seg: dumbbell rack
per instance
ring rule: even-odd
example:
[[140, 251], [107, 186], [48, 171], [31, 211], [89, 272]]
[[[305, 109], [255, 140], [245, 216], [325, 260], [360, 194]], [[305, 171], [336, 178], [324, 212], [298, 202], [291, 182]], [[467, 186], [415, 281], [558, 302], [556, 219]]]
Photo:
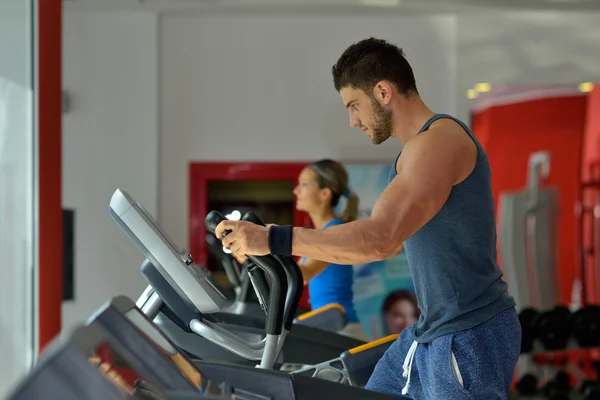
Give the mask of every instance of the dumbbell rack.
[[600, 159], [590, 164], [587, 180], [582, 182], [580, 188], [580, 197], [575, 210], [577, 222], [577, 263], [579, 267], [578, 273], [581, 284], [581, 301], [582, 305], [600, 302], [600, 252], [597, 247], [600, 247]]
[[[570, 387], [577, 387], [585, 380], [600, 381], [600, 376], [593, 364], [600, 362], [600, 347], [580, 347], [574, 339], [570, 338], [564, 349], [550, 350], [545, 349], [541, 343], [536, 339], [530, 352], [521, 354], [520, 362], [515, 371], [511, 391], [516, 392], [518, 383], [524, 373], [531, 373], [532, 367], [536, 367], [541, 374], [538, 378], [539, 387], [545, 385], [552, 375], [558, 371], [564, 371], [570, 376]], [[525, 371], [520, 371], [519, 367], [526, 363]]]

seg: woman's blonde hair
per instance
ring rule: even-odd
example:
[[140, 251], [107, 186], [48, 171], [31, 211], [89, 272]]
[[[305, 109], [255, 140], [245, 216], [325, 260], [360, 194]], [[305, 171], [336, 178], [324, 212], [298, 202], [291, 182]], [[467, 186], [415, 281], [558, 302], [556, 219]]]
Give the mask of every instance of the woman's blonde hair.
[[341, 197], [346, 197], [346, 206], [342, 213], [341, 218], [343, 222], [350, 222], [358, 219], [359, 205], [359, 197], [348, 187], [348, 174], [346, 168], [339, 162], [329, 159], [323, 159], [311, 163], [308, 167], [316, 173], [318, 178], [318, 182], [320, 189], [329, 188], [332, 193], [331, 204], [332, 208], [337, 206]]

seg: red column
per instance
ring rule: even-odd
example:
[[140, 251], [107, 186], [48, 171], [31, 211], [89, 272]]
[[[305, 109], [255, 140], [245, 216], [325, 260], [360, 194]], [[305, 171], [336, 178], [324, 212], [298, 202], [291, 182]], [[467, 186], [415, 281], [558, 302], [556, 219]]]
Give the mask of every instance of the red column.
[[62, 54], [62, 0], [37, 0], [38, 25], [37, 34], [37, 93], [38, 118], [37, 131], [38, 153], [37, 177], [38, 193], [38, 300], [38, 348], [41, 352], [44, 347], [61, 329], [62, 283], [63, 277], [62, 264], [62, 188], [61, 151], [62, 147], [61, 124], [62, 114], [61, 62]]
[[[593, 178], [590, 172], [592, 164], [600, 162], [600, 114], [600, 90], [597, 86], [588, 96], [588, 102], [585, 133], [583, 142], [582, 153], [582, 164], [581, 177], [583, 182], [596, 181], [600, 178], [597, 172]], [[597, 304], [600, 300], [600, 294], [597, 289], [598, 287], [597, 282], [600, 278], [597, 274], [596, 255], [592, 254], [585, 258], [586, 270], [582, 278], [585, 280], [585, 297], [584, 301], [590, 304]], [[592, 241], [592, 218], [597, 218], [594, 212], [587, 214], [582, 222], [584, 223], [583, 237], [577, 237], [577, 246], [583, 245], [588, 249], [593, 248], [597, 253], [600, 249]], [[594, 207], [596, 202], [596, 194], [600, 189], [600, 185], [597, 189], [586, 189], [583, 193], [582, 200], [587, 207]]]

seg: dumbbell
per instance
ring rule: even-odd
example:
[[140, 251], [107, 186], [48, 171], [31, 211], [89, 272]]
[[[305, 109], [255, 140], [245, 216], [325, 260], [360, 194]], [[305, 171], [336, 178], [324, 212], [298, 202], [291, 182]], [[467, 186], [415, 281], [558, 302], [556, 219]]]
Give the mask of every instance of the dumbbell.
[[592, 305], [580, 309], [572, 314], [570, 320], [570, 324], [573, 336], [580, 347], [593, 347], [600, 346], [600, 306], [596, 305]]
[[600, 361], [594, 361], [593, 364], [596, 371], [596, 375], [599, 380], [593, 381], [590, 380], [586, 382], [584, 382], [580, 388], [581, 395], [583, 400], [600, 400]]
[[519, 314], [518, 316], [521, 327], [522, 332], [521, 349], [520, 353], [528, 353], [532, 351], [533, 345], [535, 338], [535, 321], [539, 315], [538, 311], [532, 308], [524, 308]]
[[582, 397], [580, 398], [583, 400], [600, 400], [600, 382], [591, 380], [586, 380], [582, 382], [579, 391]]
[[571, 390], [570, 383], [570, 379], [568, 375], [564, 371], [560, 371], [556, 373], [554, 378], [548, 381], [542, 390], [543, 394], [547, 399], [556, 400], [562, 399], [569, 400], [569, 394]]
[[517, 391], [524, 396], [530, 396], [536, 394], [538, 391], [538, 378], [534, 374], [528, 373], [522, 376], [516, 386]]
[[534, 323], [535, 327], [535, 335], [540, 341], [546, 350], [558, 350], [566, 348], [571, 332], [570, 320], [571, 314], [570, 310], [566, 307], [562, 306], [557, 306], [553, 309], [542, 313], [536, 318]]
[[561, 389], [555, 381], [551, 380], [544, 385], [542, 392], [545, 398], [551, 400], [569, 400], [570, 398], [569, 391], [565, 391]]
[[597, 385], [587, 387], [585, 391], [583, 392], [582, 396], [582, 400], [600, 400], [600, 384], [595, 384]]

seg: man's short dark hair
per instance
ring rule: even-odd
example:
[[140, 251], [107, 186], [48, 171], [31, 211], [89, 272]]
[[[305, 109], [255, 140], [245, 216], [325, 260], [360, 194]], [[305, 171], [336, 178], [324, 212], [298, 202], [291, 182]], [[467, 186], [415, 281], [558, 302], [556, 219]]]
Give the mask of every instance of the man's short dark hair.
[[353, 44], [346, 49], [332, 68], [332, 72], [335, 89], [339, 92], [344, 86], [362, 90], [370, 96], [374, 87], [380, 80], [386, 80], [395, 84], [399, 93], [407, 97], [418, 93], [412, 68], [406, 59], [402, 49], [384, 40], [371, 37]]

